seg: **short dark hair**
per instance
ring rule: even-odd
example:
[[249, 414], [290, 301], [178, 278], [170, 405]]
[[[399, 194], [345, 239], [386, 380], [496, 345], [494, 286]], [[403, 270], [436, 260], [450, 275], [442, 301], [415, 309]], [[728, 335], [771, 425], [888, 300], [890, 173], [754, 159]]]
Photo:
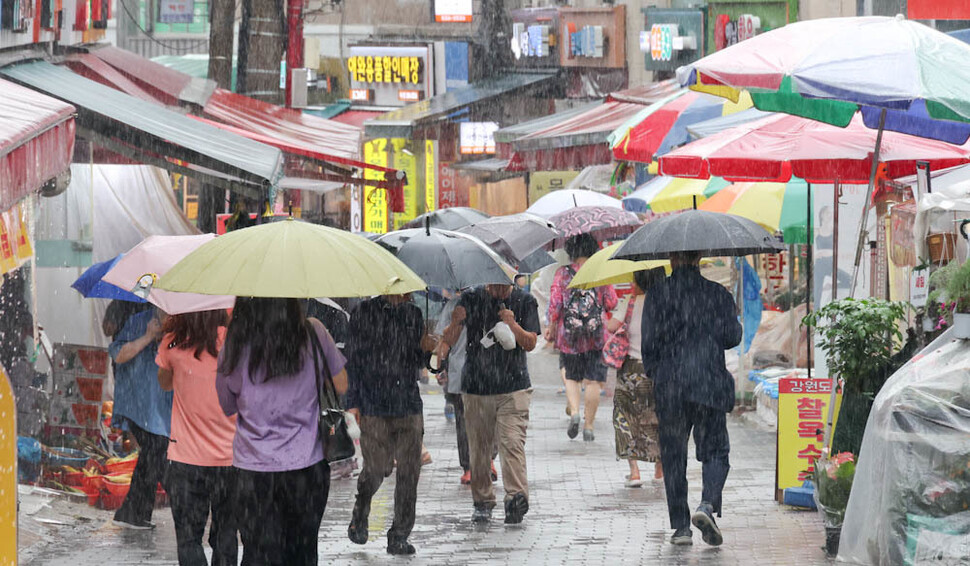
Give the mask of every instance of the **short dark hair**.
[[173, 335], [168, 348], [192, 350], [196, 359], [201, 359], [201, 353], [206, 352], [214, 358], [219, 355], [218, 332], [219, 327], [228, 325], [228, 315], [225, 309], [185, 313], [171, 316], [167, 319], [164, 325], [164, 331]]
[[671, 259], [677, 259], [683, 263], [698, 263], [702, 257], [702, 253], [699, 251], [684, 251], [680, 252], [675, 252], [671, 254]]
[[587, 233], [584, 233], [572, 236], [566, 241], [565, 250], [570, 259], [573, 260], [584, 257], [589, 257], [596, 253], [599, 249], [599, 245], [593, 236]]
[[646, 292], [655, 285], [663, 281], [666, 276], [665, 270], [662, 266], [650, 269], [642, 270], [634, 272], [634, 281], [641, 291]]

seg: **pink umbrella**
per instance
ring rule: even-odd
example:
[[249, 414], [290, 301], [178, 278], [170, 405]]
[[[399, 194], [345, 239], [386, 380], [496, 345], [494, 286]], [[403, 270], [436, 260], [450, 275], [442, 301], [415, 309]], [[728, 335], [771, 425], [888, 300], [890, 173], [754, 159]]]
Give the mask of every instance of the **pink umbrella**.
[[171, 315], [209, 310], [230, 308], [234, 305], [235, 297], [173, 292], [153, 288], [154, 282], [192, 251], [216, 237], [212, 234], [172, 236], [153, 235], [147, 238], [126, 253], [104, 276], [103, 280], [143, 297], [163, 311]]

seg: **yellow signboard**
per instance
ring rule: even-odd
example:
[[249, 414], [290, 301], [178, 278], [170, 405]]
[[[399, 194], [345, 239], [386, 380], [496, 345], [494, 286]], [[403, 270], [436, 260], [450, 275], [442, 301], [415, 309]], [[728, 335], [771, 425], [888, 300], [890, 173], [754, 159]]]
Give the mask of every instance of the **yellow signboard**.
[[394, 213], [394, 226], [396, 230], [417, 216], [417, 167], [416, 156], [407, 147], [408, 139], [395, 138], [390, 141], [394, 152], [394, 168], [404, 172], [406, 176], [406, 183], [403, 188], [404, 196], [404, 213]]
[[435, 142], [432, 140], [425, 140], [425, 212], [429, 212], [436, 209], [436, 179]]
[[[382, 234], [388, 232], [388, 225], [387, 221], [388, 211], [387, 195], [385, 190], [372, 186], [364, 185], [364, 231]], [[379, 138], [364, 143], [364, 159], [367, 164], [387, 167], [387, 139]], [[364, 174], [365, 180], [384, 180], [384, 173], [371, 169], [365, 169]]]
[[17, 481], [16, 406], [12, 388], [6, 372], [0, 366], [0, 564], [17, 564]]
[[[810, 473], [814, 468], [814, 461], [822, 457], [824, 444], [823, 436], [834, 381], [829, 379], [784, 378], [779, 380], [777, 469], [776, 474], [777, 490], [783, 490], [789, 487], [799, 487], [810, 477]], [[837, 420], [842, 396], [840, 392], [836, 397], [835, 418], [833, 422], [833, 430]]]
[[364, 83], [398, 83], [419, 84], [421, 80], [421, 59], [414, 56], [370, 56], [357, 55], [348, 58], [347, 66], [352, 80]]

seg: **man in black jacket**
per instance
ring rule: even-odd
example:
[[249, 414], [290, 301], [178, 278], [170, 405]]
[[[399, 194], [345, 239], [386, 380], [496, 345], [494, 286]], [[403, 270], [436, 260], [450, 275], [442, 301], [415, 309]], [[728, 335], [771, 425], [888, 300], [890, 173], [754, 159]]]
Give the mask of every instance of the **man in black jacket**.
[[[671, 255], [672, 275], [661, 285], [657, 285], [645, 304], [642, 322], [642, 358], [646, 374], [654, 379], [662, 461], [669, 516], [674, 533], [670, 542], [679, 545], [692, 545], [691, 523], [701, 530], [705, 543], [720, 545], [723, 538], [712, 515], [721, 513], [721, 494], [729, 469], [729, 441], [725, 415], [733, 409], [735, 401], [735, 383], [725, 364], [724, 350], [737, 346], [743, 336], [733, 299], [725, 288], [701, 276], [699, 269], [700, 253], [689, 252]], [[693, 429], [696, 456], [703, 464], [703, 483], [702, 502], [692, 516], [686, 499], [688, 488], [686, 476], [688, 439]]]
[[371, 500], [396, 460], [397, 469], [393, 522], [388, 532], [387, 551], [392, 554], [413, 554], [416, 550], [407, 540], [414, 525], [417, 487], [420, 472], [423, 431], [422, 403], [418, 383], [420, 371], [427, 363], [435, 343], [426, 333], [421, 311], [404, 295], [389, 295], [363, 301], [351, 315], [347, 350], [349, 386], [344, 405], [359, 420], [361, 432], [360, 442], [364, 465], [358, 480], [358, 492], [348, 533], [350, 540], [360, 545], [368, 541], [368, 518]]

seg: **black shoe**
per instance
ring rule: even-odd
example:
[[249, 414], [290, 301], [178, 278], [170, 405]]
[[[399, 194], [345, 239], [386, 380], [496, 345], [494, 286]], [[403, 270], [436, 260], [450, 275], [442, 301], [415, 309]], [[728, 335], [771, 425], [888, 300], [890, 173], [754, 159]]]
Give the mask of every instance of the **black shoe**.
[[722, 544], [723, 538], [720, 530], [716, 524], [713, 515], [713, 507], [710, 503], [702, 502], [692, 516], [691, 523], [701, 531], [704, 542], [713, 546], [718, 546]]
[[348, 537], [353, 543], [361, 545], [365, 544], [369, 539], [368, 527], [369, 502], [365, 502], [358, 496], [353, 510], [351, 523], [348, 528]]
[[416, 550], [414, 546], [407, 542], [407, 539], [388, 539], [387, 552], [393, 555], [410, 555], [415, 554]]
[[594, 430], [590, 429], [584, 429], [583, 432], [583, 440], [586, 442], [591, 442], [595, 440]]
[[518, 493], [505, 502], [505, 518], [504, 522], [507, 524], [517, 524], [521, 523], [525, 515], [529, 509], [528, 501], [524, 494]]
[[671, 544], [681, 546], [693, 545], [692, 536], [692, 530], [688, 527], [683, 527], [676, 530], [670, 540]]
[[578, 414], [570, 416], [570, 421], [567, 430], [567, 436], [571, 439], [575, 439], [579, 432], [580, 418]]
[[155, 523], [148, 521], [141, 521], [122, 519], [114, 518], [112, 522], [114, 525], [131, 530], [150, 530], [156, 527]]
[[485, 505], [475, 505], [472, 517], [472, 523], [487, 523], [491, 521], [492, 517], [492, 508]]

